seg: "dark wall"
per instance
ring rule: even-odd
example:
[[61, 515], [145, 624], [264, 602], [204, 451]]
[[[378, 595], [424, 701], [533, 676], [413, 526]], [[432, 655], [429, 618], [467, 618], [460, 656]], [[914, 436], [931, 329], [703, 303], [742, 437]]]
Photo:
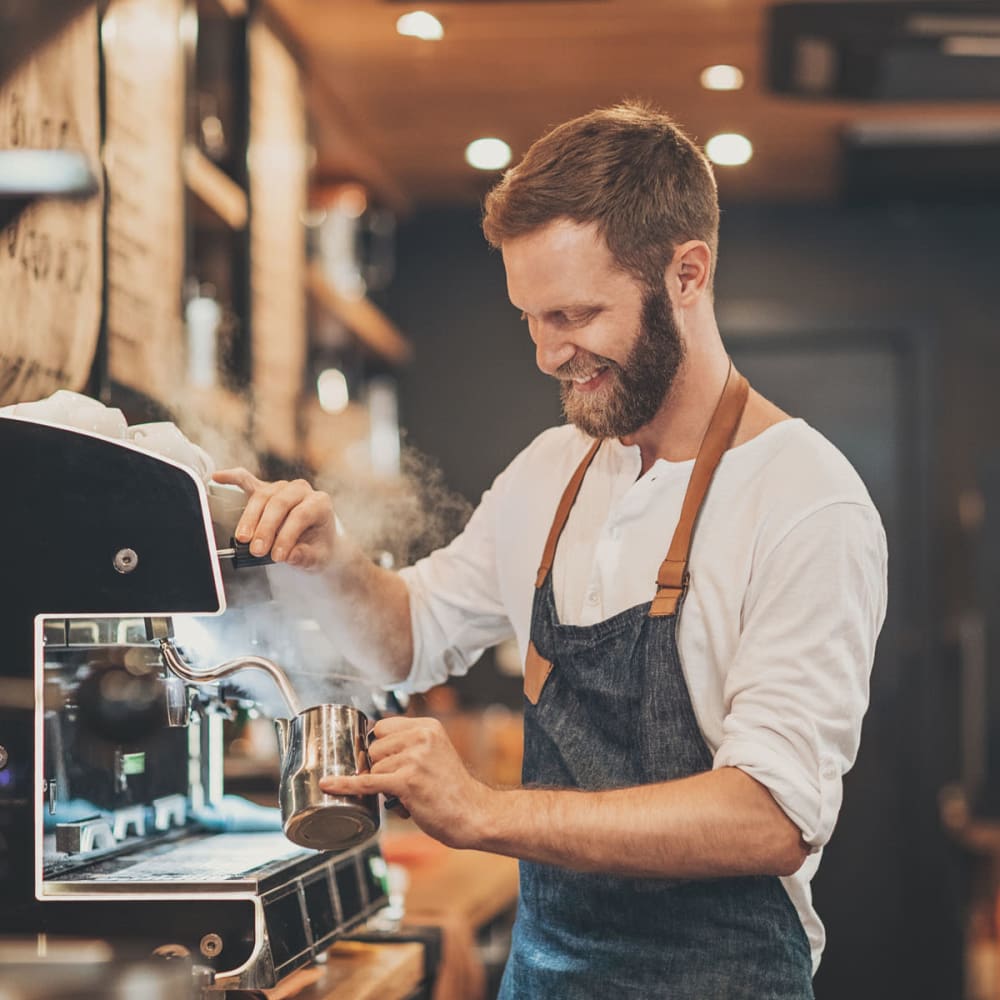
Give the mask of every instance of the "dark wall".
[[416, 363], [403, 372], [400, 387], [401, 421], [410, 443], [439, 460], [449, 484], [475, 502], [495, 476], [539, 431], [561, 419], [556, 385], [537, 370], [527, 328], [507, 299], [501, 254], [490, 249], [481, 235], [475, 210], [421, 214], [401, 229], [399, 240], [398, 276], [392, 288], [389, 307], [416, 345]]
[[[842, 820], [815, 885], [818, 904], [827, 921], [831, 940], [816, 985], [819, 1000], [897, 996], [943, 1000], [961, 995], [962, 856], [941, 832], [936, 799], [942, 785], [958, 777], [958, 674], [954, 655], [956, 616], [975, 602], [975, 543], [959, 525], [959, 497], [975, 488], [983, 456], [1000, 452], [1000, 248], [1000, 205], [973, 209], [885, 206], [861, 211], [822, 207], [735, 207], [724, 211], [716, 298], [720, 327], [735, 355], [750, 357], [754, 345], [799, 339], [854, 350], [869, 342], [894, 361], [895, 419], [901, 429], [892, 454], [893, 502], [890, 557], [895, 565], [889, 623], [882, 636], [860, 759], [846, 783]], [[502, 260], [481, 239], [476, 211], [443, 210], [420, 213], [401, 229], [398, 277], [389, 309], [416, 342], [417, 361], [401, 380], [401, 418], [413, 444], [439, 459], [450, 484], [474, 500], [506, 462], [541, 429], [559, 420], [556, 386], [534, 368], [533, 345], [506, 296]], [[823, 364], [821, 353], [804, 374], [836, 408], [837, 366]], [[858, 394], [879, 392], [878, 379], [866, 376], [843, 386], [843, 412], [866, 403]], [[492, 669], [485, 663], [461, 683], [466, 695], [493, 693]]]

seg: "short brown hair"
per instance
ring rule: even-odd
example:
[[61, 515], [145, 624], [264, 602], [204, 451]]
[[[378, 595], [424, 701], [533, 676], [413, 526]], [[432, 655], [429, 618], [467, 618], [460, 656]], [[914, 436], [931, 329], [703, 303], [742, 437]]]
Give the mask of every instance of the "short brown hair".
[[714, 266], [718, 243], [719, 208], [716, 182], [708, 159], [669, 116], [641, 102], [630, 102], [595, 111], [558, 126], [534, 143], [517, 166], [510, 169], [486, 197], [483, 231], [490, 244], [499, 249], [504, 240], [530, 232], [559, 218], [597, 225], [617, 265], [650, 287], [661, 287], [664, 271], [676, 247], [689, 239], [702, 240], [711, 248]]

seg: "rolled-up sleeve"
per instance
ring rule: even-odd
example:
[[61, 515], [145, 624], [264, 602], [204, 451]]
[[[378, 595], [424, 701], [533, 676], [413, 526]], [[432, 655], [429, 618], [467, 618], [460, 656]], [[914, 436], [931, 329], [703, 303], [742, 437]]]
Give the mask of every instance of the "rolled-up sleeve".
[[831, 503], [802, 517], [754, 567], [744, 601], [742, 626], [736, 655], [725, 680], [723, 738], [714, 756], [714, 767], [738, 767], [768, 788], [781, 808], [799, 828], [806, 843], [816, 851], [830, 839], [840, 809], [843, 777], [855, 761], [869, 695], [869, 681], [877, 637], [885, 617], [887, 558], [885, 534], [876, 510], [861, 503]]
[[409, 676], [399, 688], [415, 692], [424, 691], [447, 680], [449, 676], [465, 674], [486, 649], [512, 636], [513, 630], [501, 596], [497, 572], [496, 506], [504, 488], [504, 477], [502, 473], [483, 497], [464, 530], [451, 544], [400, 572], [409, 589], [414, 654]]

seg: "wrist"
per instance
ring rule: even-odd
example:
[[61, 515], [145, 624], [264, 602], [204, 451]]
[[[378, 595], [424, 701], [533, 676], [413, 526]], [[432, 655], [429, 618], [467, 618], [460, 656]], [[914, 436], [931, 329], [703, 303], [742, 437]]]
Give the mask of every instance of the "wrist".
[[465, 833], [461, 847], [486, 851], [495, 850], [500, 838], [500, 826], [504, 811], [504, 800], [509, 793], [489, 786], [474, 779], [478, 788], [467, 814], [467, 821], [464, 825]]

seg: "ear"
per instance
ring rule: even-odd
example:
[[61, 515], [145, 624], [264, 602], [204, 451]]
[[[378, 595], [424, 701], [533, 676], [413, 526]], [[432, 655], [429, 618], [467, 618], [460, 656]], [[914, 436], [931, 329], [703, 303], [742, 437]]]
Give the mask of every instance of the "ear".
[[678, 307], [691, 306], [710, 289], [712, 268], [712, 252], [704, 241], [691, 240], [677, 247], [667, 271], [667, 280], [675, 294], [675, 302]]

